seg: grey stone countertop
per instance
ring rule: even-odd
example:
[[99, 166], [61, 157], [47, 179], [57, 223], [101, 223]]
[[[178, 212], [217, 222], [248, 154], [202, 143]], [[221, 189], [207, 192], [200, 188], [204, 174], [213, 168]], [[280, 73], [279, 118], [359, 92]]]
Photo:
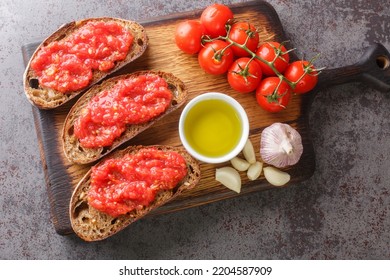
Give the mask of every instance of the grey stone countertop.
[[[346, 84], [322, 90], [315, 98], [309, 114], [309, 118], [316, 159], [316, 171], [310, 179], [286, 188], [256, 193], [139, 221], [117, 235], [103, 242], [86, 243], [75, 236], [61, 236], [55, 232], [50, 216], [50, 210], [31, 107], [23, 94], [22, 79], [24, 68], [20, 46], [47, 36], [62, 24], [77, 19], [99, 16], [113, 16], [141, 20], [205, 7], [214, 1], [148, 0], [119, 1], [77, 0], [62, 1], [56, 0], [38, 1], [2, 0], [0, 6], [0, 65], [1, 69], [0, 136], [1, 149], [0, 156], [0, 259], [390, 259], [390, 94], [374, 90], [362, 83]], [[390, 6], [388, 1], [332, 0], [269, 0], [278, 14], [288, 37], [297, 49], [310, 58], [320, 51], [319, 65], [333, 68], [355, 63], [362, 56], [362, 50], [375, 42], [380, 42], [390, 50]], [[227, 4], [240, 1], [220, 1]]]

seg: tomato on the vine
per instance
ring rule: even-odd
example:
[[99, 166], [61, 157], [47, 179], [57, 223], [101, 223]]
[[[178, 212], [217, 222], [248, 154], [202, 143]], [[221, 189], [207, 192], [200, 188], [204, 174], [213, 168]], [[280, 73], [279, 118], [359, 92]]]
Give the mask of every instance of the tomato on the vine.
[[242, 57], [234, 61], [228, 71], [227, 77], [229, 85], [235, 90], [241, 93], [248, 93], [254, 91], [260, 83], [262, 76], [261, 68], [259, 64], [254, 60], [249, 59], [251, 58], [246, 57]]
[[[267, 42], [260, 45], [256, 52], [256, 55], [269, 62], [272, 62], [276, 58], [273, 65], [280, 74], [284, 73], [289, 63], [290, 58], [285, 47], [281, 44], [277, 42]], [[262, 61], [258, 60], [262, 68], [263, 74], [267, 76], [276, 76], [276, 75], [272, 68]]]
[[221, 4], [214, 4], [207, 7], [203, 11], [201, 15], [200, 20], [206, 30], [206, 34], [213, 38], [220, 36], [225, 36], [227, 32], [225, 26], [228, 20], [233, 19], [234, 15], [228, 6]]
[[[245, 45], [250, 51], [255, 52], [258, 46], [259, 42], [259, 35], [254, 25], [246, 22], [237, 22], [232, 25], [228, 36], [231, 40], [237, 43], [243, 45], [245, 42]], [[237, 57], [241, 57], [250, 56], [250, 54], [244, 49], [238, 46], [233, 45], [232, 48], [234, 53]]]
[[193, 20], [188, 20], [181, 22], [176, 26], [175, 33], [175, 41], [177, 46], [184, 52], [190, 54], [194, 54], [199, 52], [202, 46], [201, 43], [202, 36], [205, 34], [205, 29], [203, 25], [199, 21]]
[[299, 60], [301, 61], [296, 61], [291, 63], [287, 68], [284, 75], [289, 81], [294, 82], [300, 81], [296, 85], [293, 91], [297, 94], [303, 94], [308, 92], [313, 89], [316, 85], [318, 81], [318, 73], [311, 63], [307, 61]]
[[262, 80], [256, 91], [256, 98], [259, 105], [265, 110], [271, 112], [278, 112], [286, 108], [290, 100], [292, 90], [288, 83], [282, 80], [278, 77], [268, 77]]
[[199, 64], [203, 70], [210, 74], [216, 75], [225, 73], [229, 68], [233, 62], [234, 57], [233, 52], [230, 47], [228, 43], [222, 40], [215, 40], [206, 44], [200, 51], [198, 55], [198, 60]]

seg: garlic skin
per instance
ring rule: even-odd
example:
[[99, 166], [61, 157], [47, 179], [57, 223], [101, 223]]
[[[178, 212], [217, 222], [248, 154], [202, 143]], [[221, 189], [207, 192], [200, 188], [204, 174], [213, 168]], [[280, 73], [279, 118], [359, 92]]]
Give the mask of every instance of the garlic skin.
[[293, 128], [290, 125], [281, 123], [275, 123], [270, 126], [264, 129], [261, 135], [260, 150], [260, 154], [263, 162], [276, 167], [281, 168], [289, 166], [296, 164], [299, 160], [303, 152], [303, 148], [301, 135]]

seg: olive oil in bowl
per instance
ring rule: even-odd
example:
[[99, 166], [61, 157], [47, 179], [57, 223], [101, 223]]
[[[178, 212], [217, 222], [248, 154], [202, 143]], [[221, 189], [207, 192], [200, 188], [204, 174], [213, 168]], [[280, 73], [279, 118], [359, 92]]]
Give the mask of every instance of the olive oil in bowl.
[[208, 157], [220, 157], [230, 152], [239, 142], [242, 131], [242, 126], [240, 117], [233, 107], [225, 101], [216, 99], [211, 99], [209, 100], [204, 100], [194, 105], [188, 114], [184, 123], [184, 132], [188, 142], [192, 146], [195, 151]]
[[248, 137], [249, 131], [248, 119], [244, 110], [238, 102], [232, 98], [224, 94], [218, 93], [208, 93], [199, 96], [190, 101], [182, 113], [179, 124], [179, 129], [180, 137], [184, 146], [192, 156], [205, 162], [214, 163], [228, 161], [240, 152]]

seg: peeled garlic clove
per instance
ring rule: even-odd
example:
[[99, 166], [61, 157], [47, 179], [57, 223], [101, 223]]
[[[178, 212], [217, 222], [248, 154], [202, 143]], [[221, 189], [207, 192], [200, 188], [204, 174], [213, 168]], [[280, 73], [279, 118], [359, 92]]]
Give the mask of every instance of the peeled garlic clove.
[[291, 177], [290, 176], [287, 172], [282, 171], [276, 168], [271, 166], [268, 166], [263, 168], [265, 179], [271, 184], [279, 187], [284, 185], [288, 183], [289, 182]]
[[303, 148], [302, 141], [300, 134], [293, 128], [290, 125], [281, 123], [275, 123], [270, 126], [266, 128], [262, 131], [261, 137], [260, 148], [260, 154], [263, 162], [276, 167], [281, 168], [292, 165], [296, 164], [299, 160], [303, 152]]
[[245, 160], [238, 157], [235, 157], [230, 161], [232, 165], [236, 170], [241, 171], [245, 171], [249, 169], [250, 163], [249, 163]]
[[250, 166], [247, 172], [247, 176], [249, 180], [256, 180], [260, 175], [262, 171], [263, 163], [258, 161], [251, 165]]
[[217, 168], [216, 170], [215, 179], [226, 187], [238, 193], [240, 193], [241, 189], [241, 178], [237, 170], [232, 167], [223, 167], [221, 168]]
[[256, 157], [252, 142], [248, 139], [242, 151], [245, 158], [250, 164], [254, 164], [256, 161]]

